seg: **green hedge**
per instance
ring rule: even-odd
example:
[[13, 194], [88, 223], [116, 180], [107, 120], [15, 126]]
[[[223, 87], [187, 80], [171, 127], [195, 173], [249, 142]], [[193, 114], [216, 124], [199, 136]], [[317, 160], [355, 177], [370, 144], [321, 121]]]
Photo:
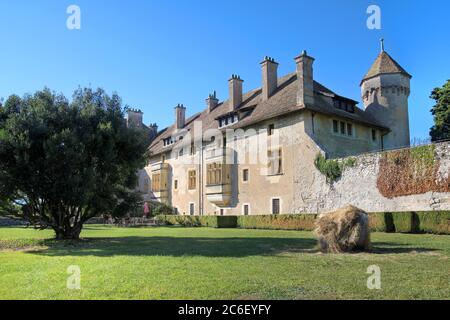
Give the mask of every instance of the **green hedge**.
[[395, 232], [400, 233], [419, 233], [419, 223], [417, 215], [413, 212], [393, 212], [392, 217], [395, 229]]
[[261, 229], [284, 230], [303, 230], [310, 231], [314, 229], [314, 223], [317, 215], [313, 214], [284, 214], [280, 215], [263, 215], [237, 216], [237, 227], [247, 229]]
[[171, 225], [181, 225], [187, 227], [202, 227], [225, 228], [235, 228], [236, 224], [237, 216], [192, 216], [170, 215], [159, 215], [157, 217], [158, 221], [164, 224]]
[[440, 211], [438, 212], [416, 212], [416, 216], [419, 222], [419, 231], [425, 233], [446, 234], [450, 234], [450, 211]]
[[[283, 214], [281, 215], [260, 215], [238, 216], [191, 216], [169, 215], [160, 215], [157, 217], [160, 222], [169, 225], [180, 225], [190, 227], [236, 228], [251, 229], [292, 230], [299, 230], [312, 231], [314, 228], [314, 224], [317, 214]], [[417, 212], [369, 213], [369, 224], [371, 231], [376, 232], [419, 233], [450, 234], [450, 211], [430, 211], [428, 212]]]
[[389, 233], [391, 232], [395, 232], [395, 226], [394, 228], [393, 218], [391, 213], [386, 213], [383, 212], [379, 213], [369, 213], [369, 226], [371, 231], [374, 232], [385, 232]]

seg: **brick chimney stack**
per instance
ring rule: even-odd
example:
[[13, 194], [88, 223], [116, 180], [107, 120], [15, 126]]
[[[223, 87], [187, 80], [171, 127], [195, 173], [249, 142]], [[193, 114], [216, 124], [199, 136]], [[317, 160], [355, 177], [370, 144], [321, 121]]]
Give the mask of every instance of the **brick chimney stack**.
[[314, 104], [314, 92], [313, 69], [313, 63], [315, 59], [307, 55], [306, 51], [303, 51], [301, 55], [295, 58], [298, 88], [297, 89], [297, 104], [300, 106], [304, 106], [308, 104]]
[[211, 93], [206, 100], [206, 104], [207, 106], [208, 112], [210, 112], [218, 105], [219, 101], [216, 96], [216, 91], [214, 91], [212, 95]]
[[241, 105], [243, 98], [243, 80], [237, 75], [233, 74], [231, 78], [229, 80], [229, 97], [230, 103], [232, 110], [236, 109], [237, 108]]
[[185, 126], [185, 114], [186, 108], [182, 105], [184, 104], [178, 104], [175, 108], [175, 123], [176, 129], [183, 129]]
[[267, 100], [273, 95], [276, 90], [278, 86], [278, 79], [277, 70], [279, 64], [272, 58], [266, 56], [261, 63], [262, 67], [262, 96], [263, 100]]

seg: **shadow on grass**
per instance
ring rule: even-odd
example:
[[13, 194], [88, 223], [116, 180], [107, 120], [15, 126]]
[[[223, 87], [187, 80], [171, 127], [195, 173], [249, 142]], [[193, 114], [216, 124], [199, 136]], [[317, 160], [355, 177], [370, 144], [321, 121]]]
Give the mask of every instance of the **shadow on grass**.
[[[172, 256], [176, 257], [187, 256], [222, 257], [241, 257], [261, 255], [274, 256], [283, 253], [316, 253], [316, 240], [306, 238], [269, 238], [265, 237], [253, 238], [234, 237], [226, 238], [191, 237], [148, 237], [127, 237], [97, 238], [89, 238], [79, 241], [65, 241], [47, 240], [41, 243], [47, 248], [40, 250], [34, 250], [29, 253], [50, 256], [95, 256], [100, 257], [123, 256]], [[371, 254], [389, 254], [422, 253], [436, 251], [436, 249], [415, 247], [392, 242], [375, 242]]]
[[42, 243], [46, 248], [41, 250], [37, 250], [30, 253], [51, 256], [96, 256], [100, 257], [121, 256], [194, 256], [217, 257], [243, 257], [257, 255], [276, 255], [282, 252], [313, 252], [316, 244], [315, 239], [291, 238], [241, 238], [237, 237], [223, 238], [193, 237], [186, 238], [182, 237], [118, 237], [116, 238], [89, 238], [79, 241], [64, 241], [48, 240]]

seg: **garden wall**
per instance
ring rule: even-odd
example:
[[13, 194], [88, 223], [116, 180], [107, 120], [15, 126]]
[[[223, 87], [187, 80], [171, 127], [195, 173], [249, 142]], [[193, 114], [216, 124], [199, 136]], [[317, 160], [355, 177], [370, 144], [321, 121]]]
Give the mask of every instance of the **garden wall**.
[[[351, 165], [345, 165], [340, 178], [330, 183], [325, 176], [319, 170], [315, 170], [313, 179], [299, 180], [295, 200], [296, 212], [315, 213], [329, 212], [349, 204], [354, 205], [368, 212], [432, 211], [445, 210], [450, 210], [450, 142], [393, 151], [368, 154], [352, 157]], [[349, 159], [338, 159], [343, 162]]]

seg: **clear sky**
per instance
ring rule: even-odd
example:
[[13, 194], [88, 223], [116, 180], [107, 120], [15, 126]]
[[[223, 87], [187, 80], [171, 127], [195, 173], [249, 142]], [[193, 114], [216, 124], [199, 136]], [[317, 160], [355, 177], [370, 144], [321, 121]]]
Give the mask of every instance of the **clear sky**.
[[[157, 122], [161, 128], [169, 125], [174, 121], [173, 108], [178, 103], [184, 103], [190, 115], [202, 110], [208, 93], [217, 90], [220, 99], [227, 99], [228, 79], [232, 73], [238, 74], [245, 80], [244, 90], [259, 87], [261, 82], [260, 60], [267, 55], [274, 57], [280, 64], [279, 75], [296, 70], [293, 58], [304, 49], [315, 58], [314, 73], [315, 79], [339, 94], [361, 101], [359, 83], [380, 51], [379, 38], [385, 38], [386, 51], [413, 75], [410, 100], [411, 137], [426, 138], [432, 124], [430, 91], [450, 78], [450, 1], [424, 0], [372, 0], [315, 0], [311, 1], [295, 0], [260, 1], [252, 0], [131, 0], [127, 1], [87, 0], [28, 0], [0, 1], [0, 96], [5, 98], [11, 94], [31, 93], [46, 86], [69, 97], [78, 86], [102, 87], [109, 93], [117, 91], [125, 104], [144, 110], [144, 122]], [[81, 8], [81, 30], [70, 30], [66, 27], [67, 7], [73, 3]], [[370, 30], [366, 27], [367, 7], [376, 3], [381, 9], [381, 30]]]

